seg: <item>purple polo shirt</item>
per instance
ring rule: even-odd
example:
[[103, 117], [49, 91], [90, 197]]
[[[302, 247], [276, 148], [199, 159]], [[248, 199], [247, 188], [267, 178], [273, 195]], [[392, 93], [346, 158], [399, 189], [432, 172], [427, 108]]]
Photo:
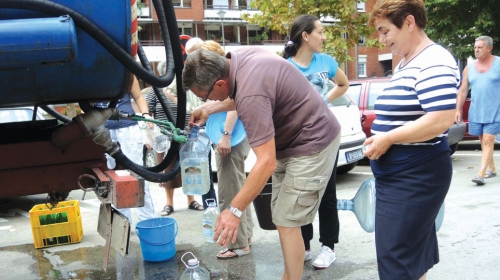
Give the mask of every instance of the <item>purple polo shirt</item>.
[[298, 69], [290, 63], [276, 54], [269, 51], [257, 48], [247, 47], [228, 53], [226, 57], [231, 59], [229, 78], [229, 87], [230, 97], [234, 99], [239, 117], [244, 125], [251, 148], [255, 147], [275, 138], [277, 159], [310, 155], [320, 152], [330, 144], [340, 132], [341, 127], [338, 121], [317, 92]]

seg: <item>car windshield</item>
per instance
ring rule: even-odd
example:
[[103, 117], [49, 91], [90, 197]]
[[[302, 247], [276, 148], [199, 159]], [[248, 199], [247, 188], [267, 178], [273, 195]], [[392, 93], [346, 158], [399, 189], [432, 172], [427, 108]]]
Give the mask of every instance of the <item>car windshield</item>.
[[374, 108], [375, 101], [376, 101], [378, 97], [382, 92], [384, 90], [388, 83], [386, 82], [373, 82], [375, 83], [371, 83], [369, 87], [368, 106], [368, 110], [373, 110]]
[[362, 87], [361, 84], [351, 84], [348, 89], [346, 93], [351, 99], [355, 104], [355, 105], [359, 106], [359, 101]]
[[20, 122], [25, 121], [31, 121], [32, 119], [33, 114], [33, 110], [28, 108], [18, 108], [14, 109], [0, 109], [0, 123]]

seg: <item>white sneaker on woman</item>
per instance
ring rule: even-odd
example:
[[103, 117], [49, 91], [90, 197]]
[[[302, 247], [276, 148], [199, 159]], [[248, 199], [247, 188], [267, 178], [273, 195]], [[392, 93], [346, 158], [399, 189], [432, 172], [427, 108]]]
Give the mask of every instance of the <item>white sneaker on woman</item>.
[[335, 251], [326, 246], [323, 245], [319, 254], [313, 262], [312, 264], [315, 268], [319, 268], [321, 269], [329, 267], [336, 259], [336, 256]]
[[308, 261], [312, 259], [311, 252], [310, 248], [309, 250], [307, 250], [305, 251], [304, 262]]

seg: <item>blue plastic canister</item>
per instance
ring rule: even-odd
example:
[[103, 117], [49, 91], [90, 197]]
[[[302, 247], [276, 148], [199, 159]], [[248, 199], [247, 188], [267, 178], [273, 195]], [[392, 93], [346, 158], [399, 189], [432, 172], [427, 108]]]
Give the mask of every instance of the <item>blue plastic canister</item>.
[[[0, 64], [0, 83], [2, 87], [1, 95], [3, 107], [32, 106], [38, 104], [54, 104], [87, 101], [107, 101], [115, 99], [128, 92], [131, 84], [131, 74], [110, 52], [77, 25], [76, 34], [76, 40], [65, 35], [68, 31], [61, 26], [51, 23], [43, 26], [43, 32], [51, 38], [45, 37], [41, 42], [45, 43], [52, 38], [60, 45], [69, 39], [77, 44], [73, 49], [70, 60], [60, 58], [64, 55], [64, 51], [56, 52], [52, 49], [39, 46], [33, 52], [23, 51], [30, 58], [24, 61], [20, 60], [16, 63]], [[131, 53], [132, 32], [131, 9], [131, 1], [73, 0], [52, 0], [46, 4], [53, 2], [64, 6], [82, 15], [97, 26], [125, 51]], [[55, 11], [51, 14], [29, 10], [30, 5], [25, 5], [27, 9], [0, 9], [0, 23], [10, 24], [14, 19], [17, 25], [26, 27], [24, 35], [15, 37], [18, 41], [14, 41], [5, 34], [11, 34], [13, 30], [5, 29], [0, 35], [0, 46], [25, 45], [36, 45], [38, 40], [43, 36], [29, 23], [36, 19], [43, 23], [45, 19], [54, 18], [64, 15]], [[34, 33], [29, 37], [29, 29]], [[48, 62], [42, 61], [51, 57]]]

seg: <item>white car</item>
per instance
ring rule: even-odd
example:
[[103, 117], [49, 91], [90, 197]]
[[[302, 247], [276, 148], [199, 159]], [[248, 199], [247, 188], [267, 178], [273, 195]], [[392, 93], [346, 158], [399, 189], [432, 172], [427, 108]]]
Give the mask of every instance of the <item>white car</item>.
[[[34, 108], [32, 107], [18, 107], [14, 108], [1, 108], [0, 111], [0, 123], [22, 122], [27, 121], [31, 121], [33, 118]], [[44, 112], [42, 109], [38, 108], [37, 111], [36, 120], [44, 120], [45, 118], [43, 114]]]
[[[358, 161], [364, 158], [362, 147], [366, 138], [361, 126], [359, 109], [345, 94], [328, 104], [329, 109], [333, 112], [341, 125], [341, 140], [339, 150], [339, 155], [337, 165], [337, 173], [346, 173], [353, 169], [357, 164]], [[256, 157], [252, 150], [251, 150], [245, 162], [245, 172], [249, 173], [256, 161]], [[217, 169], [214, 152], [212, 148], [212, 172], [216, 173]]]
[[346, 173], [353, 169], [357, 164], [358, 161], [364, 158], [364, 155], [362, 151], [362, 147], [366, 137], [362, 129], [360, 118], [359, 119], [360, 113], [359, 109], [345, 94], [328, 104], [329, 109], [333, 112], [341, 125], [341, 140], [339, 148], [339, 152], [337, 166], [337, 173]]

